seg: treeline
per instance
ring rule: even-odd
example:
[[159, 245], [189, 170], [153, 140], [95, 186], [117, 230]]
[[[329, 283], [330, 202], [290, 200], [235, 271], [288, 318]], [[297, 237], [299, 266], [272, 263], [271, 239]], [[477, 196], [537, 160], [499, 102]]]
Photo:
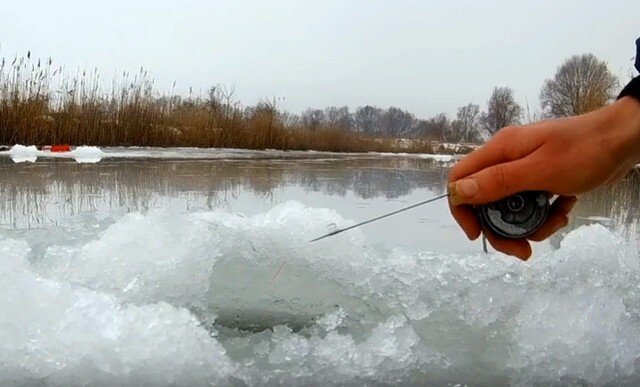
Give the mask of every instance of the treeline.
[[288, 120], [293, 123], [299, 124], [311, 129], [323, 127], [334, 127], [358, 133], [379, 137], [402, 138], [426, 138], [439, 141], [452, 142], [477, 142], [481, 139], [479, 127], [483, 116], [480, 112], [480, 105], [469, 104], [458, 109], [458, 113], [454, 119], [450, 119], [446, 114], [442, 113], [427, 119], [420, 119], [410, 112], [396, 107], [391, 107], [384, 109], [369, 105], [357, 108], [352, 113], [347, 106], [319, 109], [308, 109], [299, 116], [289, 115]]
[[333, 127], [374, 136], [401, 138], [427, 138], [447, 142], [481, 142], [502, 128], [508, 126], [529, 123], [542, 119], [583, 114], [604, 106], [611, 101], [619, 87], [618, 79], [610, 73], [605, 62], [598, 59], [592, 54], [572, 56], [559, 67], [553, 79], [546, 80], [540, 92], [540, 107], [532, 112], [530, 105], [523, 107], [515, 101], [513, 89], [506, 87], [495, 87], [483, 111], [478, 104], [470, 103], [457, 109], [455, 118], [442, 113], [426, 119], [418, 119], [410, 112], [394, 107], [384, 109], [374, 106], [360, 107], [351, 112], [347, 106], [318, 109], [308, 109], [299, 116], [291, 115], [287, 117], [290, 122], [310, 128]]
[[60, 143], [106, 146], [178, 146], [341, 151], [377, 151], [432, 152], [432, 141], [453, 143], [482, 141], [505, 126], [530, 122], [543, 118], [581, 114], [605, 105], [613, 98], [619, 86], [617, 79], [609, 72], [606, 63], [589, 54], [571, 57], [560, 66], [555, 76], [544, 83], [540, 95], [540, 108], [532, 113], [528, 105], [524, 110], [515, 100], [513, 90], [507, 87], [495, 87], [483, 110], [478, 104], [470, 103], [458, 109], [454, 118], [442, 113], [426, 119], [419, 119], [411, 113], [396, 107], [382, 108], [367, 105], [351, 111], [347, 106], [309, 109], [299, 115], [280, 110], [274, 101], [265, 101], [246, 107], [234, 98], [233, 91], [220, 86], [213, 87], [204, 95], [184, 97], [156, 92], [153, 81], [142, 68], [137, 74], [124, 73], [105, 87], [97, 71], [70, 74], [62, 67], [54, 67], [51, 60], [32, 59], [29, 52], [26, 57], [0, 61], [0, 144], [8, 145], [18, 143], [42, 145]]

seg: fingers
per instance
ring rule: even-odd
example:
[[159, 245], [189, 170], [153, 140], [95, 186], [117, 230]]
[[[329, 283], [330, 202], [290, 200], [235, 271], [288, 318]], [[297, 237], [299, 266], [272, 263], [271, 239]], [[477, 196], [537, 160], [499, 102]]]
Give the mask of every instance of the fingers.
[[455, 164], [450, 173], [448, 181], [452, 182], [476, 173], [486, 168], [497, 164], [520, 159], [533, 152], [542, 144], [534, 138], [532, 139], [528, 136], [523, 136], [524, 131], [529, 129], [522, 127], [508, 127], [502, 129], [490, 140], [480, 148], [474, 151]]
[[[531, 256], [531, 248], [526, 239], [517, 239], [517, 240], [502, 238], [485, 229], [484, 232], [490, 244], [497, 250], [506, 254], [518, 257], [519, 259], [526, 260]], [[475, 240], [481, 235], [482, 231], [481, 225], [475, 211], [470, 206], [454, 206], [450, 204], [450, 208], [453, 215], [456, 220], [470, 240]]]
[[[568, 215], [577, 202], [576, 196], [560, 196], [555, 200], [550, 209], [550, 214], [543, 226], [528, 238], [514, 239], [502, 238], [484, 227], [482, 230], [489, 243], [498, 251], [518, 258], [525, 261], [529, 259], [532, 253], [532, 249], [528, 240], [539, 242], [547, 238], [568, 224]], [[480, 234], [481, 228], [480, 223], [474, 211], [469, 206], [455, 206], [451, 205], [452, 213], [467, 235], [471, 239], [476, 239]]]
[[483, 232], [490, 244], [497, 250], [501, 252], [518, 258], [524, 261], [528, 260], [532, 253], [531, 245], [525, 238], [517, 239], [510, 239], [501, 237], [484, 228]]
[[524, 159], [520, 160], [498, 164], [484, 169], [472, 175], [449, 184], [450, 202], [455, 206], [463, 204], [477, 205], [492, 202], [503, 198], [518, 192], [532, 190], [543, 190], [544, 187], [540, 186], [540, 182], [545, 180], [531, 171], [535, 170], [533, 162]]
[[475, 211], [471, 207], [467, 206], [453, 206], [450, 201], [449, 206], [452, 214], [455, 219], [465, 233], [468, 239], [473, 240], [477, 239], [481, 233], [481, 226]]
[[560, 196], [555, 200], [550, 209], [550, 213], [545, 223], [535, 233], [528, 237], [529, 240], [538, 242], [546, 239], [568, 224], [568, 215], [577, 202], [577, 198], [574, 196]]
[[577, 201], [576, 196], [564, 197], [560, 196], [552, 205], [550, 216], [542, 227], [526, 239], [509, 239], [498, 236], [488, 230], [483, 231], [491, 245], [497, 250], [506, 254], [518, 257], [520, 259], [525, 261], [531, 256], [532, 252], [531, 246], [527, 239], [534, 241], [540, 241], [546, 239], [561, 228], [566, 226], [568, 222], [568, 215], [575, 205]]

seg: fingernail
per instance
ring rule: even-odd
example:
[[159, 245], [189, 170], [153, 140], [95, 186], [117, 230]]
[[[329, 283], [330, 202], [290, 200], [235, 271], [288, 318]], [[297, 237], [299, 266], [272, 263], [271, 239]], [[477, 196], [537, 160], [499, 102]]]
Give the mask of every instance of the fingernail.
[[448, 187], [450, 196], [450, 200], [451, 204], [455, 206], [466, 203], [467, 200], [473, 197], [477, 194], [479, 190], [477, 182], [473, 179], [465, 179], [452, 183], [450, 183]]

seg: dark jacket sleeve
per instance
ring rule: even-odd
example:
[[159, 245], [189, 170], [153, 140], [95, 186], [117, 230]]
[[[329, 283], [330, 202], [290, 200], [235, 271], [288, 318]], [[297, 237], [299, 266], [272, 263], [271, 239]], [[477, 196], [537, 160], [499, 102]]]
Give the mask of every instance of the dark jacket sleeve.
[[635, 67], [638, 72], [640, 72], [640, 39], [639, 37], [636, 41], [636, 50], [635, 63]]
[[[640, 100], [640, 76], [636, 76], [629, 84], [627, 84], [618, 97], [618, 99], [628, 96], [631, 96]], [[638, 72], [640, 72], [640, 37], [636, 41], [636, 46], [635, 67]]]

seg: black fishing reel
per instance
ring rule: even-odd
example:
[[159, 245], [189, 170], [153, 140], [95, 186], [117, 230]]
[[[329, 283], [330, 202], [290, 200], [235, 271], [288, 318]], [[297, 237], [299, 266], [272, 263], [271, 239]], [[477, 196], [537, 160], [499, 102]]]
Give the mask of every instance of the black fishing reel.
[[538, 191], [525, 191], [513, 195], [498, 201], [489, 204], [478, 206], [477, 210], [482, 223], [489, 229], [498, 235], [506, 238], [515, 239], [527, 237], [539, 229], [543, 224], [547, 218], [549, 212], [550, 200], [549, 196], [546, 192]]

